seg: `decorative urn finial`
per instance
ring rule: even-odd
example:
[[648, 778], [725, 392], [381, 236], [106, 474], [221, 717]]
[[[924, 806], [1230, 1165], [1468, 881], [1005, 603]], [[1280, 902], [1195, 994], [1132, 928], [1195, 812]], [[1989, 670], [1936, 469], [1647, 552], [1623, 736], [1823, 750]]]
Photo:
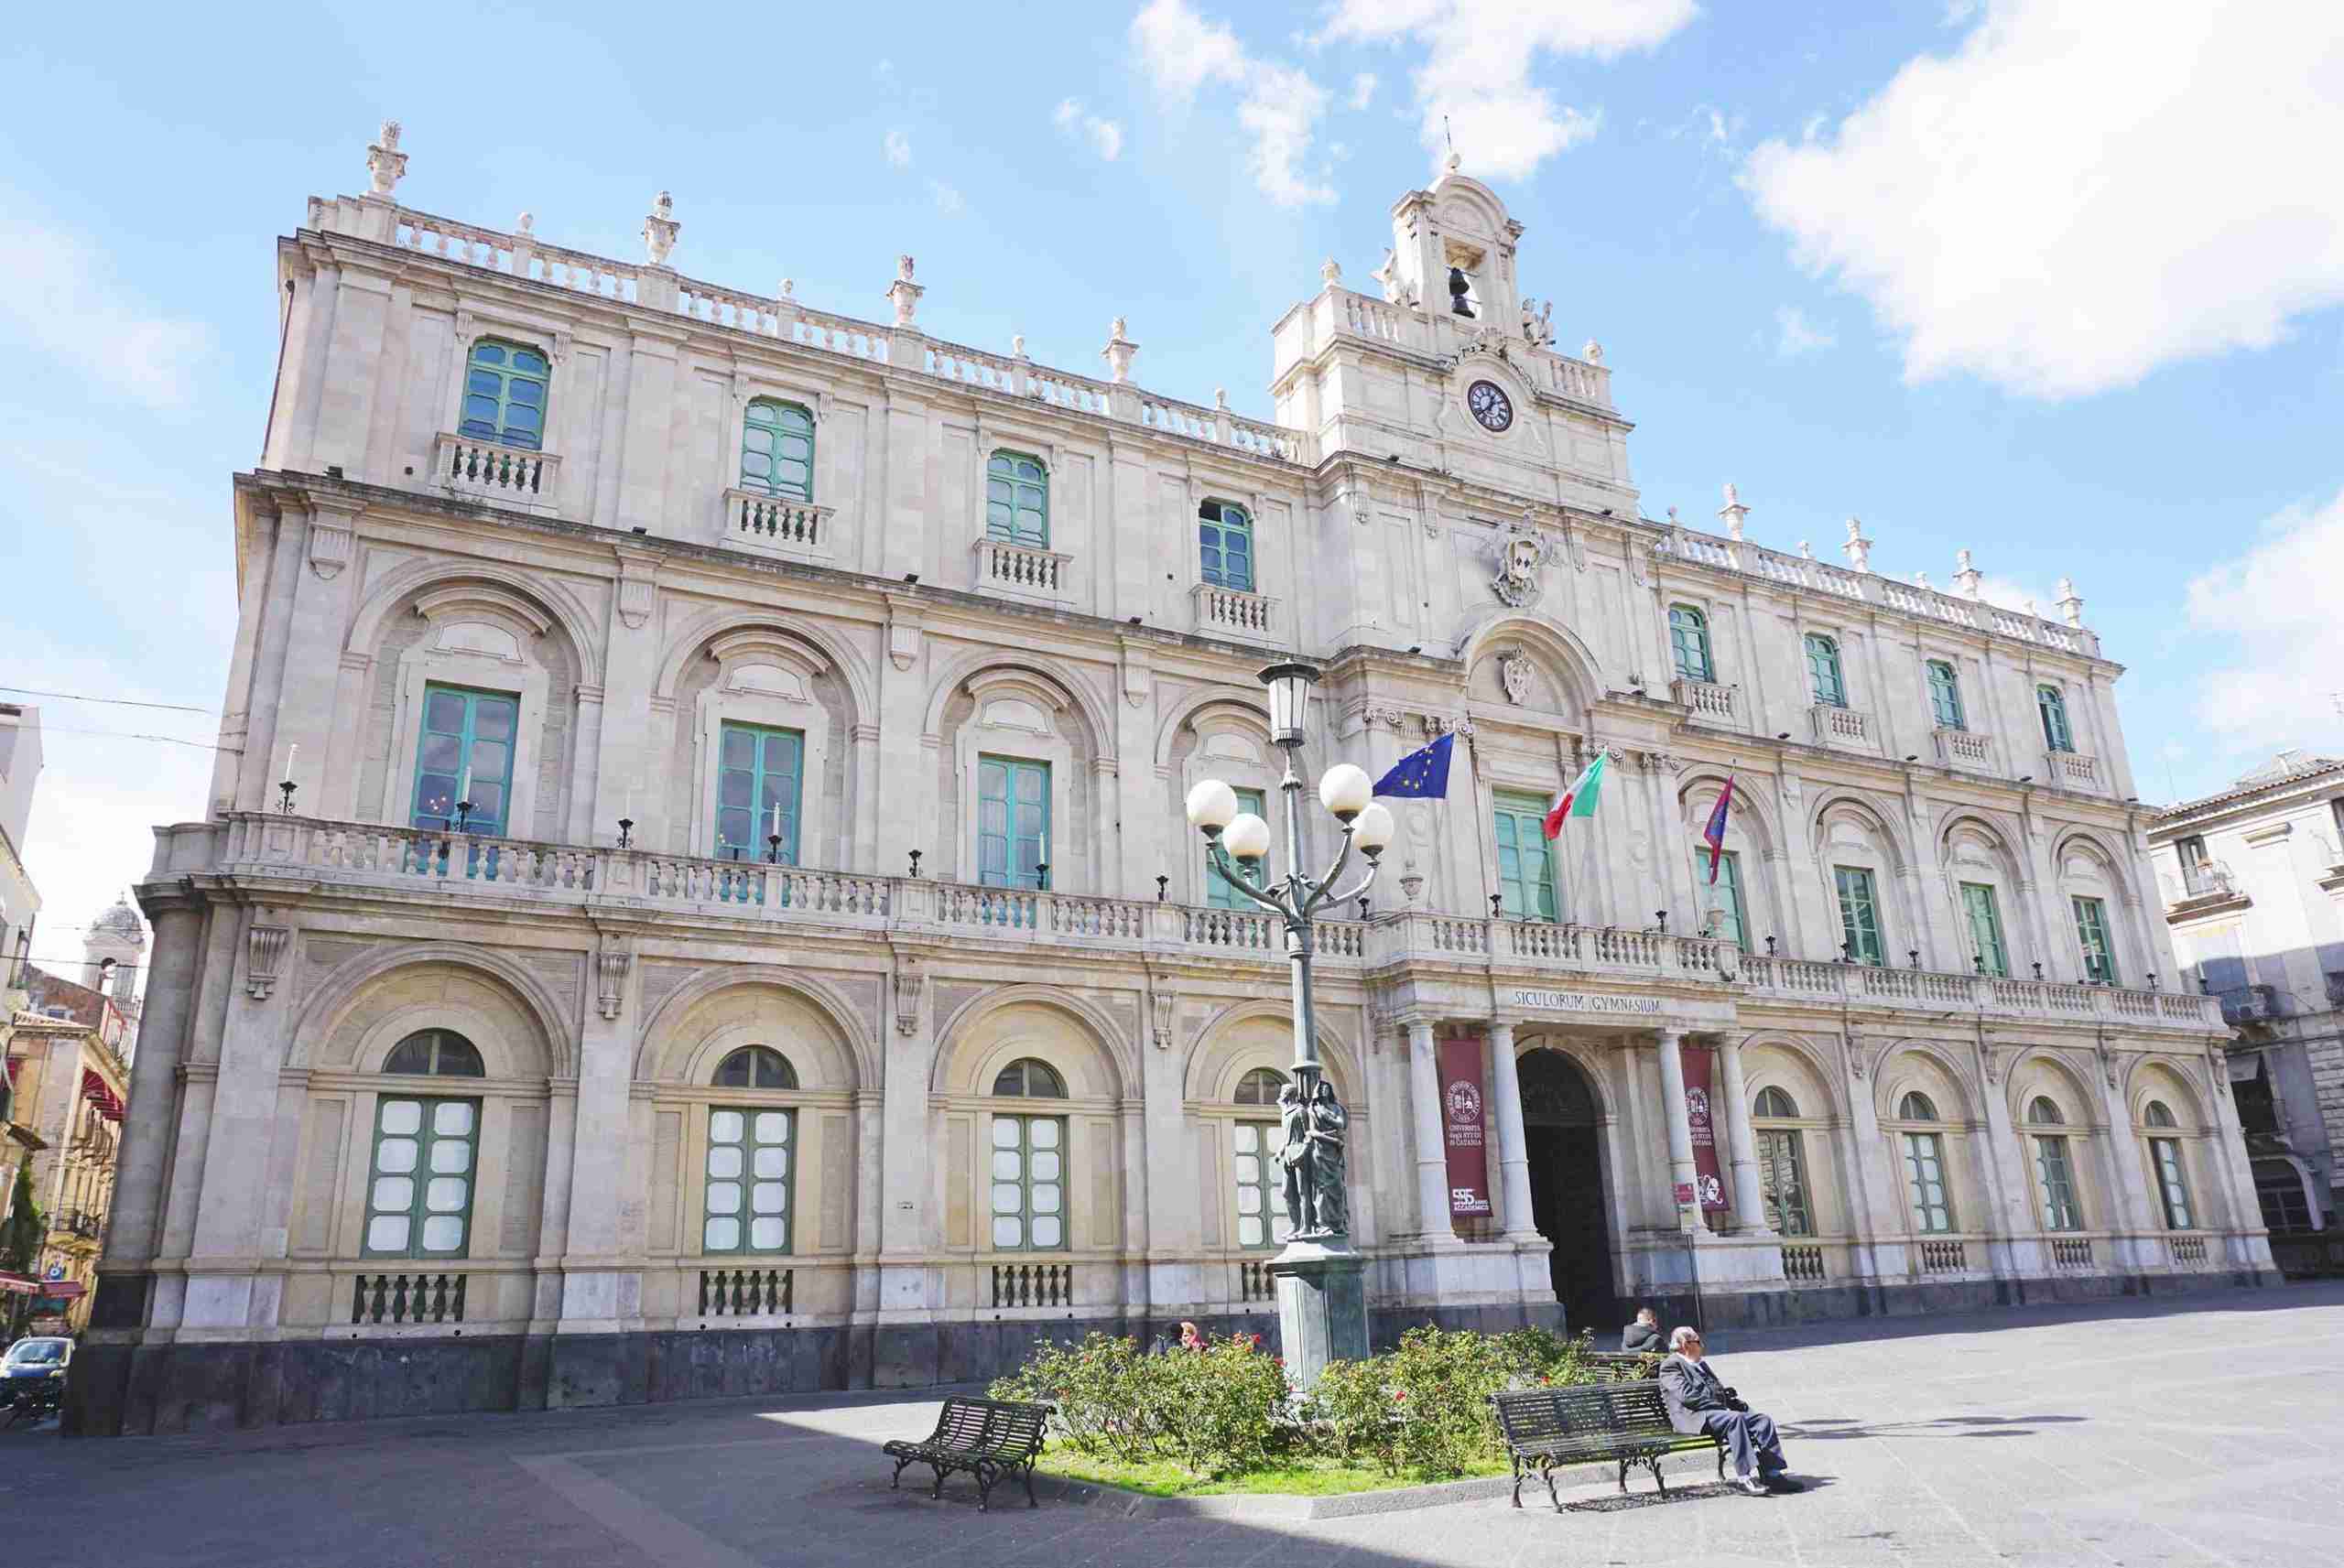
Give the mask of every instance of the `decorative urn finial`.
[[1128, 382], [1131, 364], [1139, 346], [1127, 338], [1126, 319], [1119, 315], [1111, 321], [1110, 340], [1101, 351], [1110, 367], [1110, 380], [1118, 385]]
[[664, 267], [678, 240], [680, 225], [673, 217], [673, 199], [669, 191], [660, 190], [655, 197], [651, 211], [646, 217], [641, 232], [649, 265]]
[[408, 156], [399, 150], [401, 126], [395, 119], [381, 122], [377, 141], [368, 146], [367, 167], [371, 178], [371, 194], [387, 198], [406, 171]]

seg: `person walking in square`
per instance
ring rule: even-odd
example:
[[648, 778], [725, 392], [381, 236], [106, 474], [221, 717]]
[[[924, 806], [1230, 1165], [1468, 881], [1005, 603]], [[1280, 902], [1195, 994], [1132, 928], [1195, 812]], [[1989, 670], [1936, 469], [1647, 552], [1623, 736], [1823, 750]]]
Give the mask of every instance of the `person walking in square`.
[[1632, 1322], [1622, 1329], [1621, 1348], [1623, 1353], [1657, 1354], [1663, 1350], [1662, 1338], [1656, 1313], [1650, 1305], [1640, 1309]]
[[1773, 1418], [1752, 1411], [1706, 1361], [1701, 1334], [1691, 1326], [1678, 1326], [1669, 1336], [1670, 1354], [1657, 1374], [1671, 1426], [1683, 1434], [1708, 1433], [1724, 1444], [1736, 1470], [1736, 1485], [1749, 1496], [1802, 1490], [1800, 1484], [1790, 1479]]

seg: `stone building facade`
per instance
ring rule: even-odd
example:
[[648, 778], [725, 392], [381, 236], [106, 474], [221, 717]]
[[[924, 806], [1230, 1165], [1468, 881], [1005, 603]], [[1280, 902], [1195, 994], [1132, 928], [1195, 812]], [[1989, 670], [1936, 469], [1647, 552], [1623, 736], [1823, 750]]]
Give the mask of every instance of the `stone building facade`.
[[[140, 900], [155, 929], [131, 1128], [76, 1422], [89, 1432], [964, 1379], [1009, 1364], [1036, 1333], [1270, 1318], [1263, 1142], [1292, 1045], [1278, 933], [1213, 892], [1179, 803], [1199, 778], [1275, 793], [1259, 665], [1298, 654], [1324, 667], [1304, 762], [1384, 768], [1442, 731], [1460, 736], [1447, 802], [1405, 802], [1383, 881], [1319, 928], [1320, 1052], [1351, 1118], [1352, 1212], [1379, 1336], [1416, 1322], [1608, 1325], [1631, 1297], [1742, 1323], [2261, 1280], [2270, 1273], [2206, 1000], [2168, 988], [2105, 660], [2072, 598], [2059, 623], [1873, 576], [1852, 524], [1846, 568], [1750, 544], [1732, 497], [1713, 533], [1643, 518], [1601, 351], [1566, 357], [1519, 288], [1521, 225], [1458, 170], [1400, 199], [1374, 291], [1347, 288], [1336, 265], [1274, 329], [1273, 425], [1144, 392], [1121, 319], [1094, 378], [928, 337], [908, 256], [879, 324], [685, 276], [664, 192], [631, 264], [415, 211], [394, 195], [407, 158], [386, 126], [368, 196], [316, 200], [278, 250], [284, 359], [260, 466], [234, 482], [242, 615], [210, 815], [163, 828]], [[1549, 848], [1536, 825], [1557, 784], [1600, 749], [1613, 758], [1600, 813]], [[1695, 871], [1697, 835], [1729, 775], [1736, 794], [1720, 883]], [[2078, 898], [2116, 983], [2083, 985]], [[1448, 1163], [1452, 1118], [1484, 1141], [1479, 1173]], [[2163, 1152], [2190, 1198], [2161, 1211], [2149, 1172]]]
[[2338, 1152], [2344, 1147], [2344, 760], [2288, 750], [2211, 796], [2176, 805], [2156, 815], [2149, 837], [2165, 913], [2181, 963], [2237, 1030], [2228, 1059], [2260, 1206], [2278, 1261], [2288, 1274], [2344, 1273], [2344, 1229], [2339, 1229]]

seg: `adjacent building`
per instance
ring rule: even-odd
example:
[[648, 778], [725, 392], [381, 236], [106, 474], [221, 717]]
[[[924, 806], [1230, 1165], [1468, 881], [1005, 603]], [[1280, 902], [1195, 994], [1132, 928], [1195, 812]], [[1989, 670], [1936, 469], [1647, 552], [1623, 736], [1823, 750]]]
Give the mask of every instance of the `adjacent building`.
[[[43, 1143], [29, 1123], [29, 1102], [16, 1092], [17, 1056], [15, 1040], [19, 1016], [29, 1008], [30, 943], [40, 905], [39, 895], [21, 857], [42, 755], [38, 708], [0, 702], [0, 1225], [12, 1212], [18, 1169]], [[0, 1296], [30, 1295], [31, 1279], [0, 1280]], [[0, 1325], [11, 1320], [14, 1303], [0, 1300]]]
[[38, 1137], [39, 1148], [29, 1155], [34, 1200], [48, 1227], [41, 1250], [29, 1273], [38, 1285], [34, 1309], [55, 1328], [77, 1333], [88, 1321], [116, 1170], [131, 1067], [124, 1051], [130, 1022], [108, 995], [34, 968], [29, 978], [30, 1009], [17, 1016], [9, 1055], [20, 1121]]
[[2344, 1145], [2344, 759], [2284, 751], [2219, 793], [2158, 813], [2149, 833], [2165, 913], [2179, 958], [2236, 1030], [2228, 1062], [2261, 1211], [2275, 1258], [2288, 1273], [2344, 1272], [2344, 1232], [2339, 1231], [2337, 1150]]
[[[1988, 605], [1965, 554], [1948, 593], [1876, 575], [1859, 524], [1833, 561], [1757, 546], [1731, 490], [1713, 529], [1644, 516], [1602, 351], [1556, 351], [1521, 224], [1457, 168], [1394, 204], [1389, 250], [1362, 293], [1333, 264], [1273, 330], [1272, 423], [1144, 391], [1128, 323], [1112, 322], [1094, 376], [928, 336], [909, 256], [876, 323], [679, 273], [676, 209], [662, 193], [630, 263], [403, 206], [406, 155], [386, 125], [363, 197], [315, 200], [277, 254], [284, 356], [259, 467], [234, 479], [240, 622], [210, 812], [157, 830], [151, 968], [100, 1297], [69, 1420], [96, 1433], [983, 1377], [1045, 1332], [1269, 1318], [1275, 1094], [1293, 1058], [1280, 933], [1210, 882], [1180, 801], [1208, 775], [1268, 803], [1280, 780], [1256, 669], [1297, 655], [1323, 668], [1303, 764], [1386, 767], [1441, 733], [1459, 736], [1448, 799], [1406, 802], [1382, 880], [1319, 927], [1320, 1054], [1351, 1116], [1351, 1214], [1379, 1336], [1416, 1321], [1610, 1327], [1633, 1299], [1742, 1323], [2253, 1282], [2273, 1277], [2210, 1000], [2184, 986], [2154, 905], [2106, 659], [2070, 591], [2056, 622]], [[1539, 823], [1560, 782], [1608, 752], [1601, 808], [1550, 843]], [[1732, 806], [1715, 880], [1698, 836], [1724, 788]]]

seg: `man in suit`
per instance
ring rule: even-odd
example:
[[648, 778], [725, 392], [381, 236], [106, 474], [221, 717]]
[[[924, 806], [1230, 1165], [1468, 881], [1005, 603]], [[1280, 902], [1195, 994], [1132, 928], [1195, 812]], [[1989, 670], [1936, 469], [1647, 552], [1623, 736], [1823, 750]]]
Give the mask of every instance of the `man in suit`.
[[1706, 1362], [1700, 1334], [1689, 1326], [1678, 1326], [1669, 1336], [1670, 1354], [1657, 1374], [1671, 1426], [1679, 1433], [1712, 1434], [1725, 1445], [1736, 1471], [1736, 1485], [1751, 1496], [1803, 1489], [1789, 1477], [1774, 1424], [1769, 1416], [1753, 1412]]
[[1633, 1321], [1622, 1330], [1621, 1349], [1626, 1353], [1659, 1353], [1662, 1348], [1662, 1339], [1655, 1309], [1647, 1306], [1639, 1310]]

